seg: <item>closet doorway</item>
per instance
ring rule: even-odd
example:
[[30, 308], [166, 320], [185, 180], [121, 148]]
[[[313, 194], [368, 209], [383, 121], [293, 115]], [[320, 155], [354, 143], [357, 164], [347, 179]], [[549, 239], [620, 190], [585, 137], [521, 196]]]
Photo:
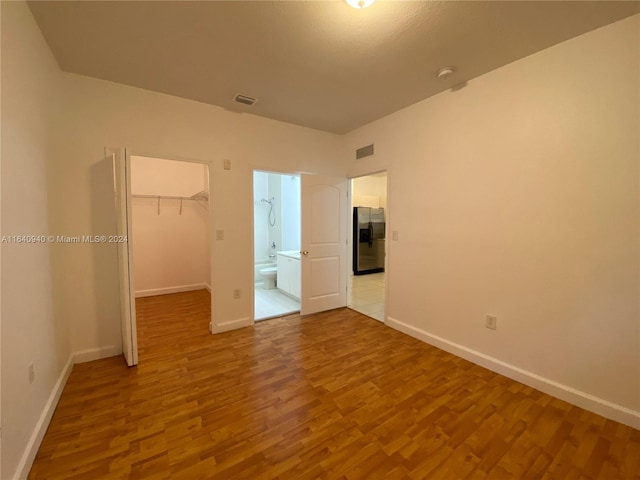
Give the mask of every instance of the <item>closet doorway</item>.
[[211, 270], [209, 194], [209, 169], [208, 164], [137, 156], [131, 155], [130, 160], [131, 202], [130, 207], [131, 220], [129, 233], [132, 256], [130, 260], [134, 288], [137, 342], [140, 361], [167, 348], [179, 348], [181, 339], [197, 333], [209, 333], [211, 318]]

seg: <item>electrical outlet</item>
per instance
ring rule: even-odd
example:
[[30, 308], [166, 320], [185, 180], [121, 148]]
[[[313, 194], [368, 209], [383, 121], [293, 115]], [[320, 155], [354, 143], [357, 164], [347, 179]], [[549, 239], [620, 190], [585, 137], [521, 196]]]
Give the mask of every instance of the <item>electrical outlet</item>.
[[35, 378], [35, 369], [33, 363], [32, 363], [28, 365], [28, 373], [29, 383], [31, 384], [34, 382]]
[[488, 314], [486, 316], [486, 328], [496, 330], [497, 328], [497, 316]]
[[395, 231], [392, 231], [392, 239], [393, 241], [397, 241], [399, 238], [399, 234], [397, 230], [393, 230]]
[[234, 289], [233, 292], [233, 298], [235, 299], [239, 299], [241, 295], [241, 293], [240, 289]]
[[216, 240], [224, 240], [224, 231], [225, 230], [220, 229], [216, 230]]

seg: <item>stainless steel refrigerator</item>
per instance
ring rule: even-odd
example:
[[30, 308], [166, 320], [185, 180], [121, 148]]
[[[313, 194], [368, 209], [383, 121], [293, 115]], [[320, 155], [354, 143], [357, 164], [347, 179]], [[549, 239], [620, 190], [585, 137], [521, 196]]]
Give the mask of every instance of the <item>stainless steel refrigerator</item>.
[[360, 275], [384, 271], [385, 243], [385, 215], [384, 208], [354, 207], [353, 216], [353, 271], [354, 275]]

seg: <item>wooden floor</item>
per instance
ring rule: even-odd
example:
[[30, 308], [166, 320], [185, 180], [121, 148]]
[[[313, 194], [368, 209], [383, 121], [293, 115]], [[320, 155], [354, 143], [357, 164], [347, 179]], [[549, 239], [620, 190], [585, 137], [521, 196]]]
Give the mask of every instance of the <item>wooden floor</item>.
[[404, 335], [354, 311], [343, 309], [302, 318], [298, 315], [261, 322], [253, 327], [214, 336], [207, 333], [209, 294], [204, 291], [138, 299], [140, 365], [129, 369], [119, 357], [75, 365], [30, 474], [30, 479], [105, 479], [109, 478], [154, 479], [378, 479], [526, 479], [640, 479], [640, 432], [575, 407]]

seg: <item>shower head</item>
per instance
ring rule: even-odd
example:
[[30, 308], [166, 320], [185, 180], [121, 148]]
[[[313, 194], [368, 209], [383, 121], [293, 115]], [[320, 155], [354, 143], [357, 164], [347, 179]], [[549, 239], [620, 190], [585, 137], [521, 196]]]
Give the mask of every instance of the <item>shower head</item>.
[[267, 204], [272, 205], [275, 200], [275, 197], [271, 197], [271, 199], [267, 199], [263, 198], [261, 200], [262, 203], [269, 203]]

